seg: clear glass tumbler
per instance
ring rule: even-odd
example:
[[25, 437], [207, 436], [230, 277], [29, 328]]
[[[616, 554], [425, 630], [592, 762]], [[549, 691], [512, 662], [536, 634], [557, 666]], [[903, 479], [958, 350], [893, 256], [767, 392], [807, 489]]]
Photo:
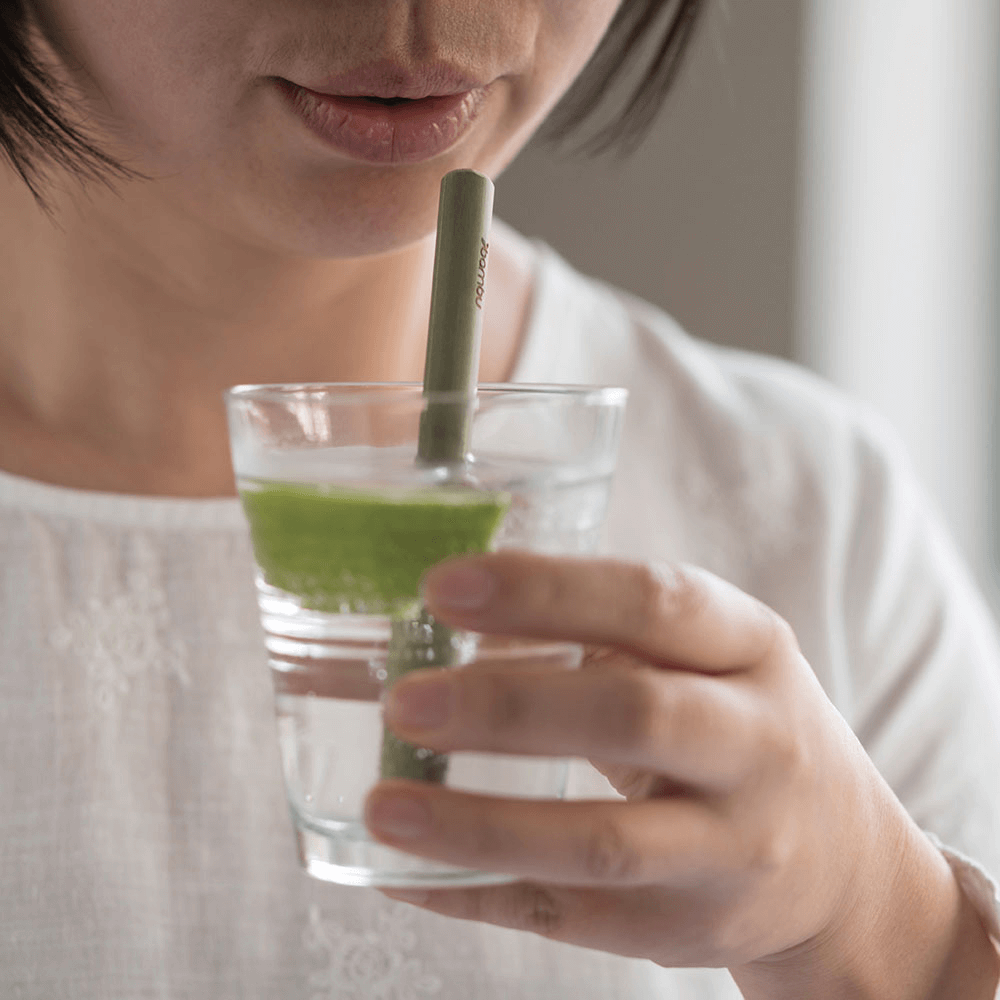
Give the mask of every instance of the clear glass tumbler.
[[506, 877], [430, 862], [372, 841], [361, 819], [365, 796], [381, 776], [411, 778], [494, 795], [561, 798], [566, 788], [567, 762], [547, 758], [462, 752], [442, 755], [403, 743], [382, 728], [381, 695], [399, 675], [417, 667], [559, 670], [577, 667], [582, 650], [573, 643], [531, 641], [455, 632], [437, 623], [422, 609], [418, 583], [424, 570], [449, 555], [510, 547], [554, 554], [591, 553], [597, 545], [609, 494], [627, 393], [623, 389], [565, 386], [492, 385], [480, 387], [471, 420], [466, 462], [435, 464], [416, 461], [420, 416], [429, 404], [456, 404], [450, 397], [425, 397], [419, 384], [290, 384], [236, 386], [225, 394], [234, 469], [253, 544], [258, 596], [275, 692], [278, 734], [288, 801], [303, 866], [313, 877], [343, 884], [375, 886], [451, 886], [503, 881]]

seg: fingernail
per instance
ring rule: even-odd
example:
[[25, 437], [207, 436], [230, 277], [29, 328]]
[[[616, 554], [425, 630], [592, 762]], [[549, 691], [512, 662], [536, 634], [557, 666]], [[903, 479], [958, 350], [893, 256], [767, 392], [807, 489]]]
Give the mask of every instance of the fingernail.
[[421, 681], [416, 681], [399, 684], [390, 689], [386, 697], [384, 709], [386, 721], [406, 728], [423, 729], [435, 729], [443, 727], [447, 722], [451, 713], [452, 685], [446, 677]]
[[454, 567], [446, 566], [437, 567], [429, 571], [425, 583], [425, 595], [432, 597], [434, 604], [459, 610], [470, 610], [482, 608], [487, 604], [495, 589], [495, 580], [492, 574], [476, 565], [459, 565]]
[[400, 839], [412, 839], [423, 835], [430, 827], [430, 811], [423, 801], [410, 796], [398, 795], [384, 795], [376, 799], [367, 809], [367, 825], [373, 830]]

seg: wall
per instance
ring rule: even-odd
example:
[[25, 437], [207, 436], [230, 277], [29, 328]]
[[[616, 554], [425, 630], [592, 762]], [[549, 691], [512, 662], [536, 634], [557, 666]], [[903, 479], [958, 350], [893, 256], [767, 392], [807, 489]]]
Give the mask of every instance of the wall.
[[789, 356], [793, 348], [798, 82], [802, 0], [713, 0], [677, 87], [647, 142], [629, 161], [574, 159], [532, 144], [498, 181], [495, 212], [527, 235], [543, 237], [582, 271], [608, 280], [666, 308], [691, 332], [709, 339]]
[[919, 475], [944, 514], [957, 541], [999, 610], [995, 442], [998, 313], [997, 286], [1000, 267], [996, 251], [1000, 134], [1000, 3], [990, 0], [808, 0], [804, 36], [800, 313], [800, 356], [812, 367], [885, 414], [900, 434]]

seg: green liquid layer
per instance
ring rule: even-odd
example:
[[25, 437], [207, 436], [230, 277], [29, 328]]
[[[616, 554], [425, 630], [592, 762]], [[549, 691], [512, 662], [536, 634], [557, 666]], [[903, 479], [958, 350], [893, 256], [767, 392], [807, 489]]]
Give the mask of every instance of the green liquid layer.
[[416, 491], [355, 491], [290, 483], [267, 482], [254, 489], [241, 489], [241, 499], [249, 521], [256, 561], [268, 584], [297, 596], [305, 607], [323, 612], [402, 615], [412, 613], [422, 575], [430, 566], [452, 555], [487, 551], [509, 505], [509, 496], [455, 487]]

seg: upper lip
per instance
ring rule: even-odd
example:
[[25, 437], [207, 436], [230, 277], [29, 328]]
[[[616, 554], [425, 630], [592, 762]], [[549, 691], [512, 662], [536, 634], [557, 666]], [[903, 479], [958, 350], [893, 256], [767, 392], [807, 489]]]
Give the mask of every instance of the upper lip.
[[441, 62], [408, 67], [390, 60], [382, 60], [358, 66], [350, 70], [310, 82], [296, 84], [316, 93], [332, 97], [374, 97], [383, 99], [402, 98], [417, 100], [425, 98], [461, 94], [484, 87], [489, 82], [477, 78], [452, 65]]

